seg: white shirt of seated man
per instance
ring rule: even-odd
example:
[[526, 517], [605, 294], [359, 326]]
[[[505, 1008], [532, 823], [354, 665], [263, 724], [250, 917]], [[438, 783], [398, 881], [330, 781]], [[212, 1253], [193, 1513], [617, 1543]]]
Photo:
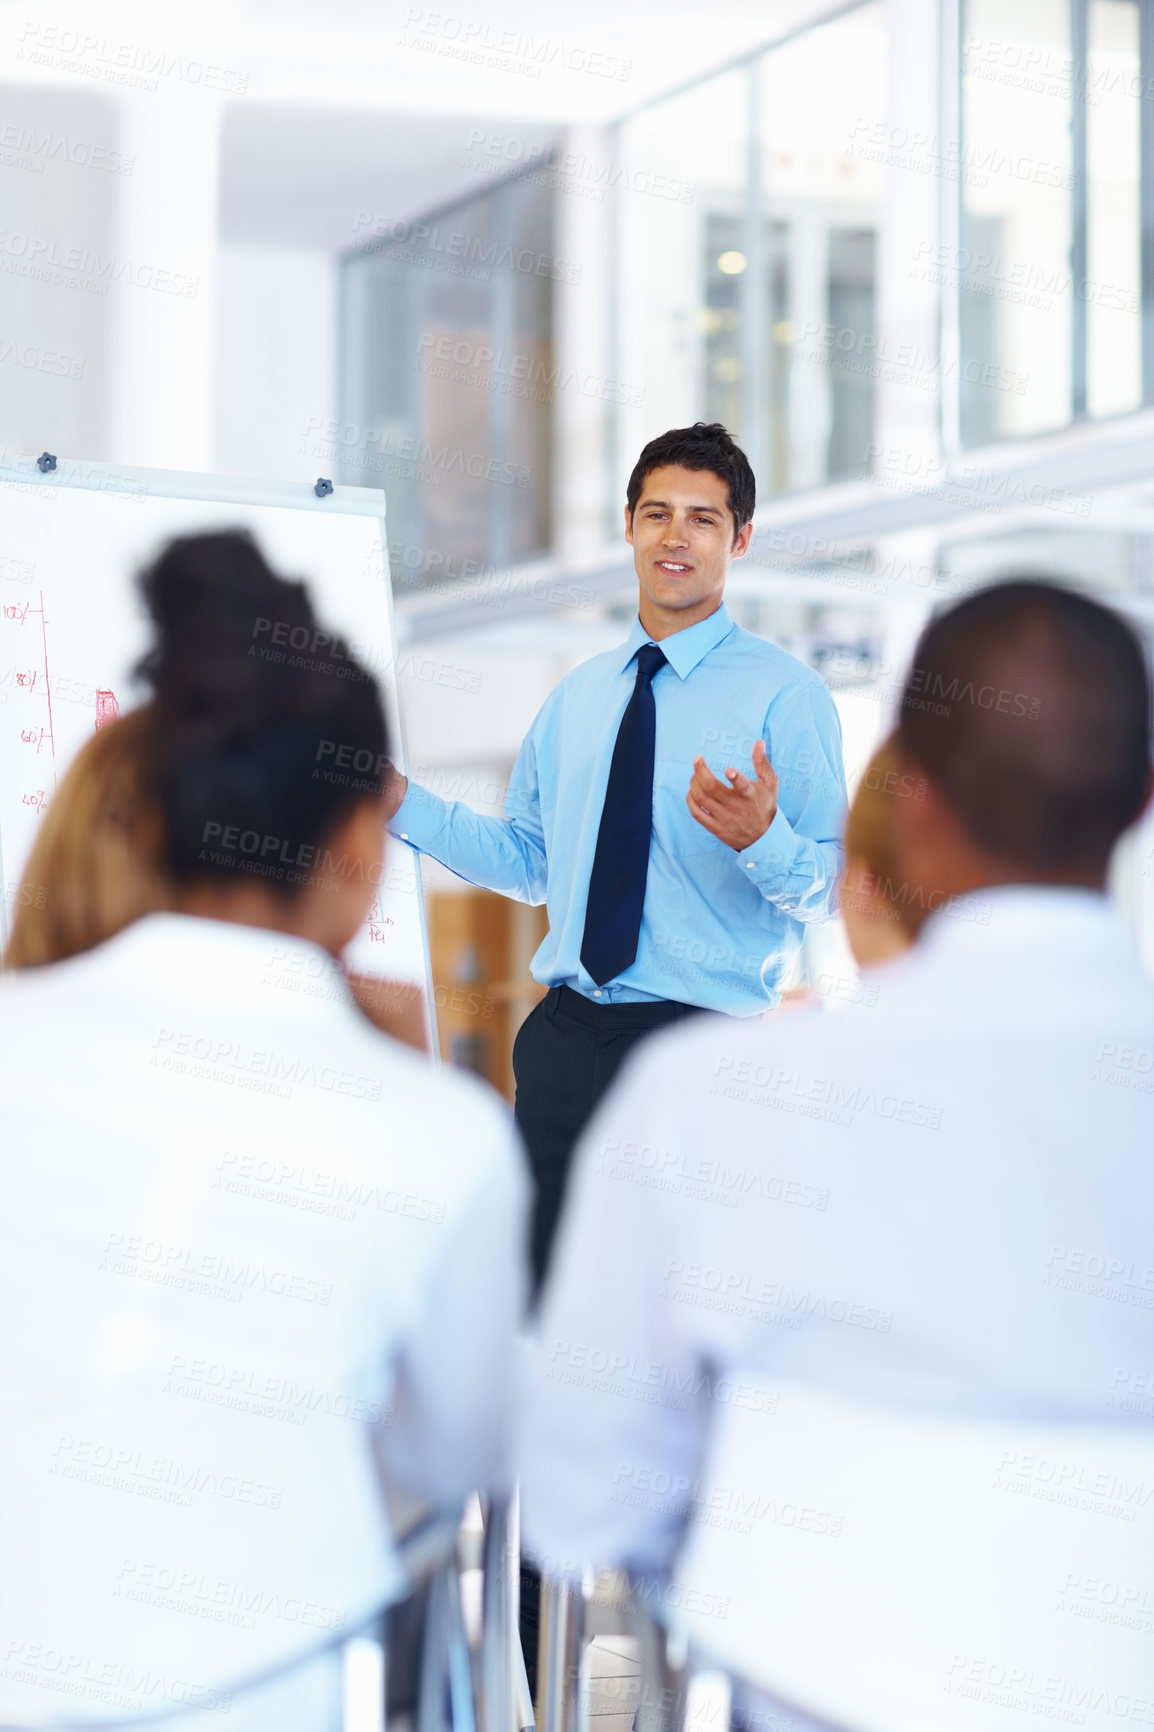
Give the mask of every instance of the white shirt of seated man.
[[[1146, 1270], [1154, 1195], [1154, 1092], [1134, 1084], [1133, 1054], [1154, 1052], [1154, 990], [1104, 889], [1105, 861], [1044, 881], [975, 844], [937, 788], [922, 781], [923, 794], [895, 810], [905, 884], [922, 887], [932, 912], [912, 950], [865, 971], [859, 1001], [828, 1017], [811, 1005], [761, 1020], [701, 1019], [648, 1045], [601, 1107], [580, 1147], [556, 1259], [525, 1368], [519, 1452], [524, 1536], [546, 1570], [623, 1566], [667, 1583], [703, 1487], [699, 1475], [710, 1427], [724, 1404], [742, 1401], [743, 1378], [786, 1379], [945, 1414], [1089, 1420], [1118, 1417], [1116, 1369], [1152, 1363], [1154, 1312], [1091, 1279], [1093, 1269]], [[787, 1723], [762, 1704], [756, 1724]]]

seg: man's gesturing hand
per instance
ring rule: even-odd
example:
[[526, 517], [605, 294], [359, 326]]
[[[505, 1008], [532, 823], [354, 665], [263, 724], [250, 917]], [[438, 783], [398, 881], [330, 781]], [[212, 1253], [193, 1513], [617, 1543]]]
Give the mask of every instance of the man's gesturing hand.
[[747, 778], [731, 767], [725, 771], [729, 786], [714, 776], [701, 756], [694, 759], [694, 773], [687, 796], [687, 805], [694, 818], [707, 830], [736, 851], [746, 848], [766, 833], [777, 811], [778, 777], [769, 762], [764, 742], [759, 738], [753, 745], [754, 780]]

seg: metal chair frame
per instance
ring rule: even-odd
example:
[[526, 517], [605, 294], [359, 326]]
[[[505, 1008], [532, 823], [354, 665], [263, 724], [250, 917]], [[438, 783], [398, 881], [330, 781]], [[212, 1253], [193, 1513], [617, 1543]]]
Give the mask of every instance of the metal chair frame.
[[[431, 1515], [408, 1532], [400, 1544], [401, 1560], [413, 1585], [429, 1583], [429, 1601], [423, 1623], [417, 1732], [478, 1732], [470, 1667], [470, 1654], [462, 1615], [458, 1572], [457, 1521]], [[343, 1664], [343, 1732], [385, 1732], [385, 1688], [387, 1681], [387, 1622], [393, 1601], [375, 1610], [357, 1630], [324, 1639], [287, 1660], [221, 1684], [219, 1693], [238, 1698], [303, 1670], [327, 1654], [340, 1651]], [[204, 1704], [177, 1703], [126, 1718], [71, 1720], [50, 1717], [0, 1721], [0, 1732], [115, 1732], [180, 1724], [180, 1716], [204, 1711]], [[381, 1684], [369, 1703], [355, 1681], [367, 1662]], [[435, 1705], [448, 1695], [449, 1718], [438, 1717]], [[491, 1644], [501, 1632], [485, 1630], [484, 1641]]]

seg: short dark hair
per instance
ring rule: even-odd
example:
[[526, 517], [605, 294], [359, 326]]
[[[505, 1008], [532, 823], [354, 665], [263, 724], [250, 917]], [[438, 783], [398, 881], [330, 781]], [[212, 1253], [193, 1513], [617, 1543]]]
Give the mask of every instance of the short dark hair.
[[1151, 684], [1144, 648], [1132, 627], [1115, 611], [1067, 586], [1029, 575], [1003, 580], [970, 595], [932, 620], [919, 640], [901, 698], [900, 742], [944, 797], [971, 839], [1001, 859], [1045, 873], [1104, 868], [1116, 839], [1141, 813], [1150, 774]]
[[323, 844], [352, 806], [383, 791], [388, 745], [380, 686], [339, 635], [321, 628], [304, 583], [278, 577], [247, 530], [190, 535], [169, 542], [140, 578], [154, 630], [152, 646], [137, 668], [154, 693], [148, 760], [163, 815], [171, 871], [179, 882], [257, 874], [270, 890], [289, 902], [305, 888]]
[[727, 484], [729, 507], [734, 517], [735, 536], [755, 515], [756, 485], [753, 471], [745, 454], [722, 424], [698, 422], [689, 427], [672, 429], [653, 439], [644, 447], [631, 474], [627, 488], [627, 508], [632, 519], [647, 475], [659, 467], [674, 465], [691, 470], [712, 472]]

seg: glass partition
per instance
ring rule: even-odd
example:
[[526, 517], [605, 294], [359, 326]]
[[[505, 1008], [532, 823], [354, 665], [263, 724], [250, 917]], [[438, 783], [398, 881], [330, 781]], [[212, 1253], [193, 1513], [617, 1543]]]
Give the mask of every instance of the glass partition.
[[[1070, 0], [967, 0], [962, 58], [962, 150], [960, 246], [955, 270], [962, 350], [960, 418], [962, 441], [971, 444], [1052, 430], [1069, 423], [1072, 411], [1072, 53]], [[983, 379], [1012, 378], [1014, 389], [988, 391]]]
[[[627, 477], [643, 444], [665, 429], [703, 419], [722, 419], [738, 438], [748, 437], [742, 390], [745, 297], [741, 279], [747, 269], [746, 192], [749, 146], [749, 76], [743, 69], [718, 76], [642, 111], [618, 128], [617, 205], [618, 377], [644, 379], [643, 401], [620, 406], [617, 425], [618, 493], [623, 498]], [[614, 506], [614, 533], [620, 528]]]
[[553, 255], [553, 202], [546, 177], [539, 173], [509, 179], [494, 189], [417, 222], [386, 224], [372, 242], [347, 257], [343, 263], [341, 481], [384, 488], [388, 504], [391, 565], [400, 588], [441, 578], [462, 579], [542, 553], [551, 539], [551, 406], [556, 384], [552, 360], [552, 281], [567, 266]]
[[758, 76], [761, 124], [760, 201], [765, 214], [767, 270], [762, 295], [769, 322], [764, 393], [768, 415], [767, 470], [773, 492], [785, 492], [866, 473], [874, 428], [875, 386], [880, 366], [876, 311], [876, 252], [881, 217], [883, 173], [877, 139], [885, 135], [887, 96], [887, 40], [885, 7], [869, 3], [763, 56]]
[[878, 370], [875, 303], [877, 241], [882, 203], [880, 153], [867, 142], [885, 126], [887, 75], [886, 11], [880, 0], [873, 0], [630, 117], [619, 126], [619, 197], [617, 231], [618, 373], [646, 379], [645, 403], [617, 410], [616, 441], [619, 487], [644, 441], [665, 428], [699, 419], [722, 420], [740, 440], [753, 463], [762, 497], [867, 472]]
[[1086, 408], [1091, 416], [1110, 415], [1138, 408], [1141, 399], [1140, 154], [1141, 78], [1139, 60], [1139, 21], [1137, 0], [1090, 0], [1087, 25], [1088, 68], [1086, 97], [1087, 271], [1082, 296], [1085, 307], [1087, 351]]

